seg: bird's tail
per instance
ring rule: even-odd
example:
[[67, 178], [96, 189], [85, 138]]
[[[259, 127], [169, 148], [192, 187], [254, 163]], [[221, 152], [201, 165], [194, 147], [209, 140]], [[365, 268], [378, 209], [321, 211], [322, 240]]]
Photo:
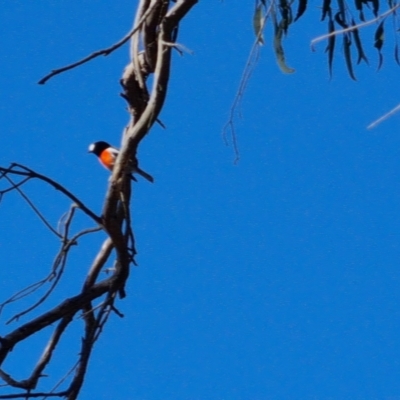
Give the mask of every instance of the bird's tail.
[[152, 183], [154, 182], [154, 178], [149, 174], [138, 167], [136, 167], [135, 172], [137, 173], [147, 180]]

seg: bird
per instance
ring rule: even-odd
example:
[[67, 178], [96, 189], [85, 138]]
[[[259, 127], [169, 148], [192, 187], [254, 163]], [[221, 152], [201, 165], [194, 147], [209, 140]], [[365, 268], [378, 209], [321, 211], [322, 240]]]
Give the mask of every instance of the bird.
[[[88, 152], [95, 154], [98, 158], [100, 163], [108, 170], [112, 171], [117, 157], [119, 153], [119, 150], [111, 145], [104, 141], [98, 141], [89, 145]], [[137, 160], [136, 159], [131, 159], [130, 164], [131, 179], [137, 181], [137, 180], [133, 175], [133, 173], [137, 173], [147, 180], [153, 183], [154, 179], [151, 175], [139, 168]]]

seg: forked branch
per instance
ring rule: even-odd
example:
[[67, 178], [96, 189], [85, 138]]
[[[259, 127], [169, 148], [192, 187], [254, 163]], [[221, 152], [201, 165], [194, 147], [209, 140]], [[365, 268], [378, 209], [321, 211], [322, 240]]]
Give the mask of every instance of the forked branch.
[[[95, 213], [74, 194], [56, 181], [25, 166], [15, 163], [6, 168], [0, 166], [0, 180], [7, 179], [9, 185], [0, 192], [0, 197], [17, 193], [24, 197], [36, 214], [62, 242], [48, 276], [18, 293], [5, 302], [2, 307], [34, 293], [46, 283], [52, 282], [48, 290], [25, 310], [14, 315], [12, 322], [31, 315], [38, 305], [45, 305], [64, 277], [70, 252], [83, 236], [102, 230], [107, 236], [97, 253], [81, 287], [81, 291], [20, 325], [4, 336], [0, 338], [0, 376], [8, 386], [24, 390], [23, 394], [0, 395], [0, 399], [9, 398], [63, 397], [71, 400], [77, 398], [83, 384], [95, 343], [113, 312], [120, 317], [124, 316], [116, 307], [116, 300], [125, 296], [125, 286], [131, 267], [135, 265], [136, 248], [130, 212], [132, 193], [131, 182], [127, 173], [132, 162], [136, 162], [137, 147], [157, 120], [166, 98], [171, 66], [171, 54], [175, 47], [179, 23], [197, 2], [197, 0], [140, 0], [134, 26], [126, 36], [109, 48], [97, 51], [77, 62], [55, 70], [39, 81], [41, 85], [52, 77], [79, 66], [101, 55], [108, 55], [131, 39], [131, 59], [122, 79], [123, 97], [127, 100], [130, 120], [124, 131], [121, 149], [114, 168], [106, 194], [101, 217]], [[78, 319], [84, 325], [82, 338], [76, 338], [80, 345], [78, 360], [53, 389], [46, 392], [35, 392], [36, 387], [50, 364], [67, 328]], [[1, 366], [17, 346], [42, 330], [50, 327], [55, 324], [42, 354], [27, 379], [17, 380], [8, 371], [4, 371]], [[72, 206], [62, 221], [61, 227], [54, 228], [21, 188], [33, 180], [40, 181], [55, 189], [72, 202]], [[76, 210], [81, 210], [96, 226], [73, 234], [72, 225]], [[111, 267], [109, 277], [101, 279], [100, 273], [108, 263]], [[65, 384], [68, 376], [70, 381], [66, 390], [54, 391]], [[152, 76], [152, 86], [148, 87], [148, 78]]]

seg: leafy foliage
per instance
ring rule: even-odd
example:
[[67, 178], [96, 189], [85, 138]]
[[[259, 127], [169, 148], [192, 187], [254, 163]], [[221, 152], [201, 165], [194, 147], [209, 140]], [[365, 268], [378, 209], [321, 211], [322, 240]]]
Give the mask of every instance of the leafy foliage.
[[[349, 3], [342, 0], [322, 0], [321, 8], [321, 21], [327, 21], [327, 34], [317, 40], [327, 39], [326, 51], [328, 58], [329, 73], [332, 75], [334, 57], [337, 51], [342, 51], [349, 76], [356, 81], [353, 64], [354, 59], [358, 65], [363, 61], [368, 64], [368, 59], [364, 50], [360, 34], [360, 28], [375, 24], [374, 45], [378, 52], [378, 69], [380, 69], [383, 63], [382, 49], [385, 41], [385, 24], [388, 18], [392, 18], [395, 44], [394, 43], [394, 58], [400, 66], [399, 55], [398, 36], [400, 31], [397, 11], [400, 5], [396, 0], [388, 0], [384, 2], [377, 0], [355, 0]], [[286, 65], [284, 51], [282, 43], [283, 39], [288, 33], [291, 24], [299, 20], [306, 12], [310, 3], [306, 0], [255, 0], [254, 29], [260, 46], [264, 43], [263, 30], [266, 25], [267, 20], [271, 20], [274, 28], [274, 35], [273, 46], [279, 68], [285, 73], [291, 73], [295, 71]], [[337, 46], [337, 40], [340, 36], [342, 41], [341, 46]], [[383, 6], [387, 7], [387, 11], [381, 12]]]

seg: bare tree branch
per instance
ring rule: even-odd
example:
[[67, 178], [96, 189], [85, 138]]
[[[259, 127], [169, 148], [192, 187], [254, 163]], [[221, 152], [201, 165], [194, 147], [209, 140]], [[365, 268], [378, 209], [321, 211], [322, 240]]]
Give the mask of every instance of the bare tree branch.
[[[31, 178], [36, 178], [41, 180], [51, 185], [52, 187], [61, 192], [69, 198], [86, 214], [96, 222], [100, 224], [102, 223], [102, 220], [87, 207], [83, 203], [83, 202], [61, 185], [53, 180], [44, 175], [38, 173], [34, 171], [29, 168], [17, 163], [12, 163], [9, 168], [0, 167], [0, 171], [3, 175], [8, 174], [24, 176]], [[14, 168], [19, 168], [22, 170], [17, 170]]]
[[33, 392], [26, 393], [26, 392], [18, 394], [0, 395], [0, 399], [20, 399], [18, 398], [26, 399], [30, 398], [47, 397], [45, 398], [52, 397], [65, 397], [67, 393], [67, 390], [55, 393], [46, 393], [42, 392], [32, 393]]
[[38, 84], [45, 84], [48, 80], [54, 76], [75, 68], [84, 64], [100, 56], [107, 56], [128, 42], [131, 37], [140, 29], [142, 24], [145, 20], [151, 10], [148, 10], [143, 16], [137, 25], [134, 25], [132, 29], [119, 41], [113, 45], [107, 48], [96, 51], [80, 60], [76, 62], [61, 68], [53, 70], [39, 81], [38, 80]]
[[[98, 251], [82, 285], [81, 292], [61, 302], [56, 306], [20, 325], [0, 339], [0, 367], [16, 346], [52, 324], [56, 326], [35, 366], [27, 379], [17, 380], [7, 372], [0, 370], [0, 376], [9, 386], [27, 390], [24, 394], [9, 394], [0, 398], [64, 397], [71, 400], [76, 399], [82, 387], [94, 346], [112, 313], [124, 317], [115, 304], [118, 298], [126, 297], [125, 286], [132, 266], [136, 265], [135, 257], [136, 253], [134, 231], [132, 225], [130, 206], [133, 190], [129, 176], [130, 166], [137, 163], [136, 153], [141, 140], [147, 135], [158, 118], [166, 97], [171, 67], [171, 52], [180, 46], [175, 42], [180, 22], [198, 0], [179, 0], [173, 3], [169, 0], [140, 0], [133, 28], [124, 38], [109, 48], [97, 51], [75, 63], [53, 71], [38, 82], [43, 84], [52, 77], [83, 64], [101, 55], [107, 55], [131, 39], [131, 59], [125, 70], [121, 82], [131, 118], [124, 131], [121, 149], [114, 167], [104, 202], [102, 216], [98, 216], [75, 195], [57, 182], [20, 164], [14, 163], [7, 168], [0, 167], [0, 178], [8, 179], [12, 186], [0, 192], [0, 196], [18, 191], [22, 195], [21, 187], [33, 179], [38, 179], [59, 191], [74, 204], [61, 219], [58, 228], [51, 230], [61, 239], [61, 246], [55, 258], [49, 276], [19, 292], [1, 305], [0, 309], [9, 303], [31, 294], [47, 282], [52, 282], [50, 287], [36, 302], [10, 319], [14, 321], [45, 303], [62, 278], [72, 248], [81, 236], [103, 230], [107, 237]], [[84, 322], [84, 332], [77, 362], [49, 393], [37, 393], [33, 392], [50, 364], [67, 327], [77, 321]], [[72, 225], [77, 207], [97, 226], [71, 235]], [[74, 372], [66, 391], [54, 392], [72, 371]], [[51, 226], [25, 193], [28, 203], [46, 226]], [[100, 279], [100, 273], [109, 262], [111, 275], [104, 279]], [[150, 75], [152, 79], [151, 89], [147, 86]], [[20, 182], [14, 182], [13, 177], [21, 177]], [[75, 318], [81, 312], [81, 318]]]
[[133, 29], [125, 36], [119, 41], [113, 45], [107, 48], [96, 51], [89, 55], [78, 61], [61, 68], [53, 70], [47, 75], [37, 82], [39, 84], [44, 84], [50, 79], [54, 76], [75, 68], [84, 64], [102, 55], [107, 56], [116, 50], [127, 42], [128, 42], [131, 37], [140, 27], [137, 27]]

